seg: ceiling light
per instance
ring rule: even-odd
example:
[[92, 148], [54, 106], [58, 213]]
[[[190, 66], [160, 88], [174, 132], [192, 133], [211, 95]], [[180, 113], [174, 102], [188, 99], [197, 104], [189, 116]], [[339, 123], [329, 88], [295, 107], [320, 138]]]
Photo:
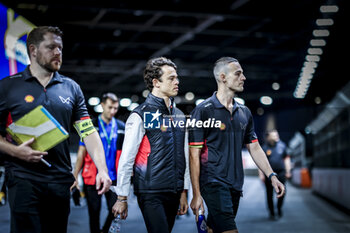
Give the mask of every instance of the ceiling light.
[[315, 29], [317, 30], [313, 30], [313, 35], [316, 37], [326, 37], [330, 35], [330, 34], [329, 30], [323, 29]]
[[307, 61], [312, 62], [319, 62], [320, 60], [320, 56], [316, 55], [307, 55], [306, 58]]
[[97, 104], [94, 108], [94, 111], [98, 113], [102, 113], [103, 111], [103, 109], [100, 103], [98, 106]]
[[260, 102], [265, 105], [271, 105], [273, 101], [271, 97], [267, 96], [263, 96], [260, 98]]
[[326, 45], [326, 41], [322, 39], [313, 39], [310, 41], [310, 45], [313, 46], [325, 46]]
[[321, 104], [321, 102], [322, 102], [320, 97], [316, 97], [314, 101], [315, 101], [316, 104]]
[[330, 26], [334, 24], [334, 23], [333, 19], [317, 19], [316, 22], [317, 25], [320, 26]]
[[89, 105], [94, 106], [98, 105], [100, 103], [100, 99], [97, 97], [91, 97], [90, 99], [89, 97], [88, 103]]
[[185, 99], [189, 101], [193, 100], [195, 96], [192, 92], [187, 92], [185, 95]]
[[177, 96], [175, 96], [174, 99], [175, 103], [177, 104], [181, 103], [182, 99], [181, 101], [181, 97]]
[[257, 109], [257, 114], [260, 115], [260, 116], [264, 114], [264, 109], [260, 107]]
[[334, 5], [324, 5], [320, 7], [320, 11], [323, 13], [333, 13], [338, 12], [339, 9], [338, 6]]
[[137, 102], [139, 99], [138, 95], [132, 95], [131, 98], [132, 102]]
[[129, 107], [130, 106], [132, 102], [130, 98], [122, 98], [120, 101], [120, 106], [125, 107]]
[[148, 98], [147, 97], [150, 92], [150, 91], [146, 89], [146, 91], [145, 89], [142, 93], [142, 95], [144, 98]]
[[323, 51], [321, 48], [309, 48], [308, 50], [308, 54], [313, 55], [322, 55]]
[[280, 88], [280, 84], [276, 82], [275, 81], [272, 85], [272, 89], [275, 90], [279, 90]]
[[317, 68], [318, 64], [315, 62], [304, 62], [304, 67], [310, 68], [308, 67], [313, 68]]

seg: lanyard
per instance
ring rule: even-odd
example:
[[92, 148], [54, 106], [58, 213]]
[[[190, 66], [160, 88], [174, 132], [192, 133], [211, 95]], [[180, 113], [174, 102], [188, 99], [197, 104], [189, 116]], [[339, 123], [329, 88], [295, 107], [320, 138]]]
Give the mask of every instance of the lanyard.
[[112, 128], [110, 132], [110, 135], [108, 136], [107, 132], [104, 126], [104, 124], [102, 120], [101, 115], [97, 118], [99, 119], [100, 126], [102, 129], [104, 135], [107, 141], [108, 146], [106, 154], [107, 156], [109, 153], [110, 147], [114, 131], [115, 131], [116, 123], [114, 118], [112, 118]]

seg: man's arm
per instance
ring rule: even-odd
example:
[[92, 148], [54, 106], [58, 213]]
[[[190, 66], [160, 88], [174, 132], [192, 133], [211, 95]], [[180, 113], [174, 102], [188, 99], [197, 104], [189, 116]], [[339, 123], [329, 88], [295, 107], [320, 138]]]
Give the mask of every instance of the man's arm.
[[[260, 142], [252, 142], [254, 143], [246, 144], [246, 146], [253, 159], [256, 164], [264, 174], [268, 177], [273, 171], [268, 161], [266, 156], [259, 143]], [[277, 197], [281, 197], [285, 194], [285, 189], [284, 185], [280, 182], [276, 176], [272, 176], [271, 179], [272, 186], [273, 186], [277, 194]]]
[[[98, 172], [96, 176], [96, 189], [99, 190], [98, 193], [100, 195], [108, 191], [112, 183], [112, 182], [108, 174], [108, 171], [105, 160], [105, 155], [102, 143], [97, 131], [96, 131], [83, 138], [83, 140], [86, 146], [87, 152], [88, 152], [97, 168]], [[102, 184], [102, 189], [101, 187]]]
[[132, 113], [129, 117], [126, 123], [125, 130], [125, 136], [123, 144], [122, 153], [119, 160], [118, 170], [117, 177], [117, 192], [118, 198], [117, 202], [113, 205], [112, 211], [116, 217], [119, 213], [122, 219], [126, 219], [128, 214], [127, 202], [127, 198], [129, 194], [131, 182], [131, 177], [133, 169], [135, 159], [141, 142], [145, 134], [145, 130], [143, 126], [143, 122], [140, 116], [136, 113]]
[[187, 213], [188, 209], [187, 193], [190, 187], [190, 183], [189, 164], [189, 155], [188, 136], [188, 131], [186, 131], [185, 136], [184, 152], [185, 158], [185, 163], [186, 165], [184, 177], [184, 189], [182, 193], [181, 192], [180, 203], [180, 208], [178, 213], [179, 215], [183, 215]]
[[201, 148], [194, 147], [190, 147], [190, 154], [189, 158], [190, 168], [190, 173], [192, 185], [193, 193], [193, 198], [190, 205], [193, 212], [196, 216], [196, 219], [198, 222], [199, 208], [204, 211], [204, 207], [202, 197], [200, 191], [200, 184], [199, 180], [200, 174], [200, 158]]
[[291, 160], [289, 155], [288, 154], [284, 160], [285, 167], [286, 173], [286, 178], [289, 178], [287, 179], [291, 178]]
[[80, 145], [77, 153], [77, 157], [73, 174], [75, 178], [75, 182], [73, 184], [70, 189], [72, 191], [73, 188], [76, 187], [79, 189], [78, 176], [83, 166], [83, 162], [85, 157], [87, 153], [85, 146]]
[[0, 136], [0, 151], [4, 152], [4, 153], [22, 160], [29, 162], [39, 162], [44, 155], [47, 155], [47, 152], [43, 152], [35, 150], [34, 150], [29, 146], [34, 142], [34, 138], [22, 143], [22, 144], [17, 146], [10, 143]]

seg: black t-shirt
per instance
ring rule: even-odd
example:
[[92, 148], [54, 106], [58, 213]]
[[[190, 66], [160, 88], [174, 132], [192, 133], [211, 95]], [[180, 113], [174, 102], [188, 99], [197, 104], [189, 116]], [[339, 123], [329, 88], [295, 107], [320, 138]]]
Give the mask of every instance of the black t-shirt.
[[281, 171], [285, 170], [284, 159], [288, 156], [287, 151], [287, 147], [285, 143], [281, 141], [278, 141], [274, 146], [270, 145], [267, 143], [265, 143], [262, 147], [266, 155], [273, 170], [277, 171]]
[[[5, 78], [0, 81], [0, 134], [5, 137], [6, 131], [5, 131], [7, 119], [11, 117], [14, 122], [23, 116], [39, 105], [43, 105], [54, 118], [69, 132], [73, 123], [83, 118], [89, 117], [85, 103], [83, 94], [78, 84], [72, 80], [56, 72], [45, 89], [31, 73], [28, 66], [23, 72]], [[7, 156], [5, 163], [6, 168], [6, 172], [12, 172], [12, 174], [18, 177], [44, 182], [71, 183], [74, 179], [71, 170], [71, 164], [68, 140], [65, 140], [48, 151], [48, 155], [44, 156], [45, 160], [52, 164], [52, 167], [48, 167], [41, 162], [37, 163], [30, 163], [13, 157]]]
[[218, 128], [213, 127], [203, 128], [194, 127], [189, 129], [189, 146], [203, 146], [201, 152], [201, 161], [200, 182], [201, 186], [213, 182], [218, 182], [223, 184], [238, 191], [242, 191], [243, 182], [244, 176], [242, 160], [242, 148], [244, 144], [248, 144], [257, 141], [257, 137], [254, 130], [254, 124], [250, 110], [245, 106], [235, 102], [232, 115], [218, 100], [215, 92], [211, 97], [204, 101], [195, 108], [191, 114], [191, 120], [207, 121], [209, 118], [221, 121], [221, 126]]

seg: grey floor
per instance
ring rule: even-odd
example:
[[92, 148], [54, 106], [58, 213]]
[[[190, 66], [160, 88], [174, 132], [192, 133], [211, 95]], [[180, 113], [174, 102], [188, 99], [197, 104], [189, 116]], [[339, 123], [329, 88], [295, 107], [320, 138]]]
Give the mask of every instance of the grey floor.
[[[256, 177], [245, 177], [244, 196], [241, 201], [237, 217], [237, 225], [240, 233], [252, 233], [256, 232], [263, 233], [279, 232], [282, 233], [311, 233], [315, 232], [320, 233], [346, 233], [350, 232], [350, 216], [339, 210], [324, 200], [312, 194], [311, 190], [297, 188], [291, 185], [287, 184], [288, 192], [285, 201], [283, 218], [276, 221], [269, 220], [266, 207], [265, 198], [264, 187], [260, 180]], [[131, 197], [129, 205], [129, 215], [127, 220], [122, 223], [122, 232], [135, 232], [140, 233], [147, 232], [135, 198]], [[79, 208], [72, 206], [69, 220], [68, 233], [89, 233], [87, 207], [85, 206]], [[176, 220], [172, 233], [196, 233], [196, 226], [191, 210], [190, 215], [181, 217]], [[9, 207], [6, 205], [0, 207], [0, 233], [5, 233], [9, 232]], [[106, 212], [104, 209], [101, 214], [101, 218], [105, 218]]]

